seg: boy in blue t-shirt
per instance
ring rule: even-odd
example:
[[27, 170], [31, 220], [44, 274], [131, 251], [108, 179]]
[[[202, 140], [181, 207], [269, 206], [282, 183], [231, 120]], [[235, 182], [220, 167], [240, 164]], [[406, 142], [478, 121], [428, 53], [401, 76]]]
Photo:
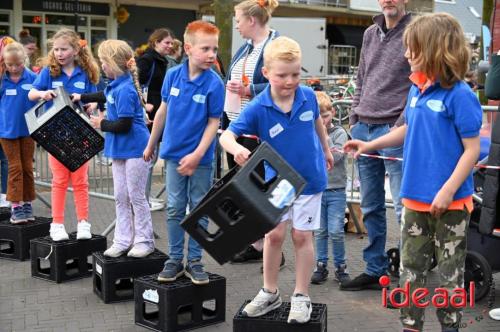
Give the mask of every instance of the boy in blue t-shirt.
[[236, 163], [242, 165], [249, 159], [250, 151], [236, 142], [236, 138], [244, 134], [257, 135], [260, 139], [269, 143], [307, 182], [305, 189], [282, 218], [281, 223], [274, 229], [265, 235], [264, 246], [264, 267], [263, 271], [264, 281], [263, 287], [257, 295], [243, 310], [242, 314], [251, 317], [261, 316], [279, 307], [282, 303], [278, 288], [278, 275], [282, 252], [282, 246], [287, 230], [287, 220], [292, 222], [292, 239], [294, 244], [296, 259], [296, 285], [291, 301], [291, 307], [288, 319], [288, 323], [305, 323], [309, 321], [312, 309], [311, 301], [308, 295], [309, 283], [314, 265], [313, 230], [319, 229], [322, 192], [326, 189], [327, 179], [327, 170], [333, 167], [333, 157], [328, 146], [326, 132], [319, 111], [317, 100], [312, 89], [300, 86], [301, 52], [299, 44], [288, 37], [278, 37], [267, 46], [264, 52], [264, 64], [263, 73], [270, 84], [265, 90], [252, 100], [238, 117], [221, 136], [220, 142], [224, 149], [233, 155]]
[[[186, 268], [183, 264], [184, 231], [180, 225], [185, 216], [188, 202], [190, 210], [194, 209], [211, 187], [213, 172], [212, 162], [214, 155], [215, 143], [214, 139], [219, 125], [219, 119], [222, 113], [224, 98], [224, 85], [218, 74], [211, 69], [217, 55], [219, 30], [211, 23], [200, 21], [194, 21], [187, 25], [184, 36], [185, 48], [188, 59], [182, 64], [168, 71], [162, 87], [162, 102], [157, 112], [148, 144], [144, 152], [144, 160], [150, 160], [161, 133], [163, 132], [160, 157], [166, 160], [166, 182], [168, 195], [167, 216], [167, 226], [169, 245], [169, 260], [166, 261], [164, 269], [158, 276], [160, 282], [170, 282], [184, 274], [196, 284], [207, 284], [209, 279], [203, 265], [200, 261], [202, 257], [202, 248], [193, 238], [189, 239]], [[199, 222], [205, 229], [208, 225], [208, 218], [202, 218]]]

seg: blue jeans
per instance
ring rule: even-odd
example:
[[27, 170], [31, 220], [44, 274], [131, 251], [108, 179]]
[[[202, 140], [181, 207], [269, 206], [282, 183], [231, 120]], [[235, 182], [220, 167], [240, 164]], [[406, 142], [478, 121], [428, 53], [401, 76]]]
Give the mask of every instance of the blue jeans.
[[1, 145], [0, 146], [0, 175], [1, 185], [0, 189], [2, 194], [6, 194], [7, 190], [8, 172], [8, 164], [7, 159]]
[[337, 268], [346, 263], [345, 262], [344, 227], [345, 212], [346, 206], [346, 195], [345, 188], [340, 188], [336, 189], [328, 189], [322, 193], [320, 228], [315, 232], [316, 248], [316, 260], [327, 265], [328, 259], [328, 240], [331, 239], [334, 265]]
[[[385, 200], [385, 190], [384, 188], [386, 171], [389, 175], [390, 183], [390, 188], [398, 222], [400, 223], [402, 208], [401, 201], [399, 196], [402, 176], [402, 162], [370, 158], [366, 157], [360, 157], [357, 162], [359, 171], [360, 180], [361, 208], [363, 215], [363, 221], [368, 233], [369, 241], [369, 245], [363, 250], [363, 258], [367, 264], [365, 272], [369, 275], [374, 276], [379, 276], [386, 273], [388, 262], [387, 256], [385, 250], [387, 227]], [[351, 128], [351, 134], [353, 138], [365, 141], [371, 141], [386, 134], [391, 130], [389, 124], [375, 125], [358, 122], [355, 126]], [[370, 154], [374, 154], [391, 157], [402, 157], [403, 146], [392, 148], [388, 148], [370, 152]]]
[[[169, 246], [169, 257], [173, 259], [182, 261], [184, 256], [183, 252], [184, 244], [185, 231], [180, 225], [186, 214], [186, 209], [189, 203], [190, 212], [194, 209], [209, 190], [212, 183], [213, 169], [212, 164], [206, 165], [199, 165], [195, 172], [190, 176], [182, 176], [177, 172], [178, 162], [166, 160], [166, 182], [168, 195], [167, 210], [167, 227]], [[187, 261], [201, 260], [202, 255], [202, 247], [194, 240], [189, 236]], [[208, 218], [203, 218], [198, 221], [202, 227], [206, 229], [208, 225]]]

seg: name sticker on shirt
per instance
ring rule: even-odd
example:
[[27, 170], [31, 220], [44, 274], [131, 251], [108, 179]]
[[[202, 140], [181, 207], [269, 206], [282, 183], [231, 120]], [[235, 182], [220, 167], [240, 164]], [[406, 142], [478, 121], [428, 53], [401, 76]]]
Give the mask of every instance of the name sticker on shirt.
[[17, 95], [17, 90], [15, 89], [6, 89], [6, 95], [9, 96], [13, 96]]
[[85, 82], [81, 81], [78, 81], [73, 84], [74, 86], [75, 87], [79, 89], [85, 89]]
[[285, 129], [280, 125], [282, 124], [278, 123], [269, 130], [270, 137], [273, 138], [283, 131]]
[[171, 86], [170, 95], [174, 96], [178, 96], [180, 91], [178, 88], [172, 87]]
[[32, 89], [32, 84], [22, 84], [21, 87], [22, 89], [28, 91]]
[[411, 99], [410, 106], [411, 107], [415, 107], [418, 99], [418, 97], [414, 97]]
[[61, 81], [53, 81], [52, 84], [52, 88], [54, 89], [58, 87], [63, 86], [63, 82]]

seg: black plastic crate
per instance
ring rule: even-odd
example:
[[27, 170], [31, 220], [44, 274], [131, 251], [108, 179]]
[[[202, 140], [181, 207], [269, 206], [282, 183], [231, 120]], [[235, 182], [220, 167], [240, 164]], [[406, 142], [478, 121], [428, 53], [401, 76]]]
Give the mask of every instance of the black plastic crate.
[[31, 272], [33, 277], [60, 283], [66, 281], [92, 276], [92, 263], [90, 260], [93, 253], [97, 251], [102, 251], [106, 249], [106, 238], [99, 235], [92, 235], [92, 238], [87, 240], [76, 240], [76, 232], [69, 234], [69, 240], [55, 242], [51, 240], [50, 236], [34, 239], [30, 241], [31, 263]]
[[[182, 221], [181, 225], [219, 264], [223, 264], [250, 244], [261, 238], [268, 232], [278, 225], [281, 217], [286, 211], [291, 203], [304, 189], [306, 182], [268, 143], [264, 142], [255, 151], [252, 156], [242, 168], [235, 167], [212, 187], [195, 209]], [[276, 174], [272, 179], [263, 179], [259, 171], [264, 163], [273, 168]], [[198, 222], [202, 217], [207, 217], [214, 223], [206, 230], [200, 226]]]
[[240, 308], [233, 319], [233, 332], [250, 332], [261, 331], [284, 332], [327, 332], [327, 304], [322, 304], [312, 303], [312, 311], [310, 321], [304, 324], [291, 324], [287, 323], [288, 316], [290, 309], [290, 302], [283, 302], [280, 307], [260, 317], [246, 317], [241, 314], [243, 309], [251, 300], [247, 300]]
[[[48, 235], [49, 233], [51, 218], [35, 217], [35, 221], [31, 221], [21, 224], [10, 224], [10, 211], [9, 209], [9, 217], [0, 219], [0, 258], [2, 258], [22, 261], [30, 258], [30, 240]], [[3, 208], [0, 213], [2, 216], [5, 211]]]
[[157, 281], [157, 274], [138, 278], [134, 280], [135, 324], [156, 331], [183, 331], [220, 323], [225, 321], [226, 301], [226, 278], [209, 272], [209, 281], [208, 285], [194, 285], [191, 280], [183, 276], [170, 283], [161, 283]]
[[41, 102], [35, 106], [25, 114], [26, 120], [31, 137], [53, 156], [71, 171], [75, 171], [104, 148], [104, 138], [91, 126], [87, 115], [71, 101], [70, 97], [62, 87], [58, 87], [56, 90], [57, 97], [53, 99], [53, 105], [44, 113], [39, 115], [40, 110], [45, 106], [45, 102]]
[[11, 208], [7, 207], [0, 207], [0, 221], [9, 220], [10, 220], [11, 214]]
[[93, 254], [93, 290], [105, 303], [109, 303], [130, 300], [134, 299], [134, 289], [133, 285], [134, 279], [139, 277], [161, 272], [165, 262], [169, 256], [156, 249], [155, 251], [146, 257], [142, 258], [132, 258], [125, 255], [117, 258], [108, 257], [104, 256], [102, 252], [97, 252]]

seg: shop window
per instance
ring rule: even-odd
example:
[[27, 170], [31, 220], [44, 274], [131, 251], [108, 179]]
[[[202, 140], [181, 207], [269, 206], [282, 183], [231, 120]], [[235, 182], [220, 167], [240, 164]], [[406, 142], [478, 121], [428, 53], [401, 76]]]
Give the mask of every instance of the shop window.
[[23, 15], [23, 23], [26, 24], [42, 24], [43, 17], [40, 15]]
[[[74, 26], [75, 24], [75, 16], [60, 15], [56, 15], [48, 14], [47, 13], [45, 23], [48, 24], [53, 25], [57, 25]], [[86, 26], [87, 24], [87, 17], [85, 16], [78, 16], [78, 25], [81, 26]]]
[[106, 28], [107, 26], [107, 20], [104, 18], [91, 18], [91, 27], [102, 28]]
[[91, 44], [94, 49], [101, 41], [108, 39], [107, 38], [107, 32], [104, 30], [91, 30]]
[[10, 35], [10, 30], [9, 26], [0, 25], [0, 36], [5, 35]]
[[5, 23], [9, 23], [9, 14], [1, 13], [0, 14], [0, 22]]

